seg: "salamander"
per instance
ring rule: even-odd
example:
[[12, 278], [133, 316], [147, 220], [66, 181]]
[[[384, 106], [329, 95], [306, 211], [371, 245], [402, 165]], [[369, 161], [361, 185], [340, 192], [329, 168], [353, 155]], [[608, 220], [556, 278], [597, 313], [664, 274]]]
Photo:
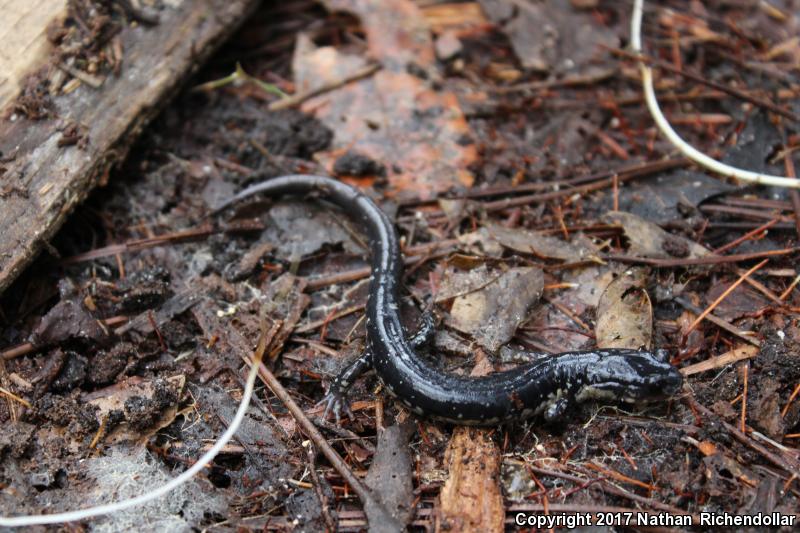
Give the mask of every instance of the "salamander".
[[420, 331], [410, 336], [406, 334], [399, 315], [399, 285], [403, 268], [397, 232], [389, 217], [367, 196], [355, 188], [331, 178], [311, 175], [285, 175], [251, 185], [226, 201], [214, 210], [215, 214], [248, 197], [259, 194], [270, 196], [295, 195], [310, 195], [333, 204], [361, 223], [367, 234], [371, 253], [371, 273], [366, 314], [367, 348], [364, 355], [347, 367], [334, 381], [326, 398], [328, 410], [332, 409], [337, 417], [345, 402], [346, 393], [356, 378], [370, 368], [374, 368], [386, 390], [417, 415], [457, 424], [489, 426], [542, 414], [546, 420], [557, 420], [575, 403], [591, 400], [607, 402], [638, 402], [659, 400], [674, 395], [682, 386], [682, 376], [666, 359], [664, 352], [623, 349], [603, 349], [567, 352], [539, 358], [514, 369], [482, 376], [463, 376], [441, 371], [414, 351], [430, 339], [433, 325], [429, 315]]

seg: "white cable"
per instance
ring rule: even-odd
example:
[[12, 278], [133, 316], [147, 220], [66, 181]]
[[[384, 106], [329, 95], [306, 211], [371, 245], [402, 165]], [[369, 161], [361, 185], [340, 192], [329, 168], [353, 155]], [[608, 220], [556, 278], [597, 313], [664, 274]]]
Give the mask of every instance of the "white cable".
[[[678, 150], [695, 163], [711, 171], [721, 175], [759, 184], [783, 187], [800, 188], [800, 179], [754, 172], [737, 168], [718, 161], [701, 152], [682, 139], [671, 126], [660, 109], [653, 86], [652, 69], [640, 59], [639, 64], [646, 104], [658, 128]], [[634, 0], [631, 22], [631, 43], [634, 53], [642, 54], [641, 32], [643, 5], [643, 0]]]
[[0, 516], [0, 527], [16, 527], [71, 522], [116, 512], [149, 502], [158, 498], [188, 481], [205, 467], [231, 439], [239, 427], [249, 406], [259, 366], [259, 361], [251, 361], [252, 363], [241, 402], [232, 422], [216, 443], [194, 464], [190, 468], [160, 487], [145, 494], [132, 498], [113, 503], [67, 512], [43, 515], [32, 515], [8, 517]]

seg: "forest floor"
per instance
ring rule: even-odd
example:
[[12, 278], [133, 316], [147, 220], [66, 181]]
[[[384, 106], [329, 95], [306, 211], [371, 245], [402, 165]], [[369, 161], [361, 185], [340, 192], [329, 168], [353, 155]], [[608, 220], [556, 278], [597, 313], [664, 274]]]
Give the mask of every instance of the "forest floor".
[[[257, 340], [266, 342], [267, 365], [352, 472], [365, 479], [382, 504], [414, 530], [497, 531], [514, 527], [516, 514], [646, 512], [699, 519], [702, 512], [800, 514], [800, 275], [800, 197], [795, 191], [735, 184], [696, 168], [659, 134], [644, 103], [637, 67], [628, 50], [630, 3], [600, 0], [560, 1], [291, 0], [265, 3], [146, 130], [125, 163], [73, 214], [46, 251], [2, 296], [0, 303], [0, 505], [4, 515], [68, 510], [149, 491], [193, 463], [233, 419]], [[365, 348], [363, 311], [368, 293], [368, 251], [359, 225], [331, 207], [297, 198], [248, 201], [223, 217], [208, 214], [224, 200], [250, 183], [289, 173], [329, 174], [363, 189], [396, 221], [406, 259], [402, 313], [410, 330], [430, 304], [439, 321], [433, 348], [445, 372], [514, 368], [506, 345], [544, 353], [617, 346], [661, 348], [687, 379], [679, 396], [653, 405], [580, 405], [555, 425], [535, 419], [490, 429], [457, 428], [416, 417], [384, 394], [374, 373], [358, 381], [348, 397], [355, 416], [336, 425], [316, 406], [339, 369]], [[643, 35], [648, 57], [657, 59], [656, 91], [671, 123], [693, 146], [727, 163], [755, 171], [792, 176], [800, 159], [800, 11], [793, 0], [764, 2], [648, 2]], [[153, 529], [360, 531], [368, 527], [364, 507], [337, 467], [316, 452], [299, 422], [271, 390], [260, 384], [243, 426], [203, 475], [157, 502], [90, 523], [92, 530]], [[606, 530], [635, 529], [635, 515], [628, 524], [611, 524]]]

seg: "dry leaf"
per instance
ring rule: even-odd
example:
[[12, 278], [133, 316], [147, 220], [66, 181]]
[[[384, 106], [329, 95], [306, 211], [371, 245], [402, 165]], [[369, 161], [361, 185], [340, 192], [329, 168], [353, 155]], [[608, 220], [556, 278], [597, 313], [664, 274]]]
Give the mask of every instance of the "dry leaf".
[[596, 343], [599, 348], [616, 348], [647, 349], [652, 343], [652, 305], [646, 289], [646, 269], [636, 268], [625, 271], [607, 286], [600, 299], [597, 310]]
[[674, 235], [665, 231], [658, 226], [636, 215], [620, 211], [612, 211], [603, 216], [603, 220], [609, 223], [618, 225], [622, 227], [629, 242], [629, 254], [639, 257], [665, 258], [695, 258], [707, 256], [711, 254], [707, 249], [700, 245], [683, 237]]
[[[424, 197], [458, 186], [471, 186], [475, 179], [468, 167], [477, 160], [477, 150], [471, 140], [470, 129], [455, 95], [447, 91], [431, 89], [427, 81], [409, 72], [409, 65], [424, 70], [434, 65], [434, 46], [424, 20], [415, 4], [407, 0], [372, 2], [365, 0], [327, 0], [327, 4], [331, 9], [348, 11], [361, 18], [371, 55], [381, 63], [383, 68], [368, 78], [354, 82], [304, 102], [303, 109], [331, 127], [335, 134], [332, 151], [316, 153], [319, 161], [330, 171], [343, 150], [354, 151], [384, 165], [392, 191], [404, 191]], [[343, 54], [331, 47], [315, 48], [308, 40], [299, 44], [292, 64], [298, 90], [312, 89], [332, 80], [341, 80], [365, 65], [363, 58]]]
[[528, 309], [539, 300], [543, 289], [543, 274], [540, 269], [528, 267], [517, 267], [498, 275], [488, 274], [484, 287], [456, 298], [446, 320], [447, 324], [457, 330], [472, 336], [476, 342], [494, 353], [512, 338], [517, 328], [527, 317]]

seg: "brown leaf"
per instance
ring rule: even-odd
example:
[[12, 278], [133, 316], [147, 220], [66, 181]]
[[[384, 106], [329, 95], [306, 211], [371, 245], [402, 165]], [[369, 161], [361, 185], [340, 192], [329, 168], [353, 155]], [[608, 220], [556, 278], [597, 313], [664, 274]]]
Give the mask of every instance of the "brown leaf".
[[615, 48], [619, 46], [619, 38], [612, 29], [598, 23], [589, 12], [576, 10], [563, 0], [549, 0], [533, 2], [515, 2], [500, 0], [479, 0], [488, 18], [499, 26], [500, 30], [507, 35], [518, 58], [525, 68], [547, 71], [558, 71], [583, 70], [588, 66], [597, 62], [598, 57], [608, 56], [602, 47]]
[[[724, 298], [717, 306], [714, 310], [714, 314], [719, 317], [729, 321], [735, 320], [758, 312], [771, 303], [766, 298], [745, 285], [739, 285]], [[723, 282], [719, 282], [711, 286], [705, 296], [705, 300], [707, 304], [714, 302], [723, 292], [729, 288], [733, 281], [727, 281]]]
[[540, 269], [528, 267], [517, 267], [497, 275], [487, 274], [483, 287], [457, 297], [446, 320], [447, 324], [455, 329], [473, 336], [476, 342], [494, 353], [512, 338], [517, 328], [527, 317], [528, 309], [539, 300], [543, 289], [543, 274]]
[[614, 224], [621, 225], [629, 242], [629, 254], [639, 257], [664, 258], [696, 258], [710, 255], [709, 251], [700, 245], [683, 237], [674, 235], [665, 231], [658, 226], [636, 215], [620, 211], [611, 211], [602, 217], [604, 221]]
[[380, 432], [373, 461], [368, 471], [365, 482], [375, 493], [378, 498], [390, 513], [403, 524], [407, 524], [413, 516], [413, 476], [411, 451], [408, 444], [410, 437], [414, 430], [413, 423], [406, 422], [402, 425], [393, 425]]
[[448, 31], [472, 29], [484, 27], [490, 24], [478, 2], [452, 2], [450, 3], [423, 5], [421, 8], [427, 23], [433, 32], [441, 34]]
[[[130, 408], [131, 402], [141, 405], [146, 405], [151, 411], [157, 408], [158, 412], [149, 413], [155, 421], [147, 427], [134, 427], [133, 418], [126, 424], [121, 425], [112, 430], [105, 439], [106, 443], [131, 443], [135, 446], [143, 446], [151, 436], [161, 429], [169, 425], [176, 417], [179, 405], [177, 400], [181, 395], [186, 380], [185, 375], [181, 374], [162, 380], [149, 380], [145, 381], [135, 377], [126, 381], [98, 391], [86, 396], [87, 403], [98, 408], [97, 413], [98, 422], [102, 423], [116, 412], [125, 412]], [[173, 388], [175, 401], [165, 401], [167, 396], [159, 391], [164, 387]]]
[[394, 70], [403, 70], [410, 62], [422, 67], [432, 66], [435, 61], [429, 28], [422, 13], [416, 3], [410, 0], [383, 0], [379, 2], [372, 0], [322, 0], [330, 11], [344, 11], [352, 13], [360, 18], [366, 34], [370, 55]]
[[597, 310], [596, 339], [598, 348], [618, 348], [645, 349], [651, 345], [652, 339], [652, 305], [648, 294], [645, 289], [646, 281], [646, 269], [634, 268], [625, 271], [607, 286], [600, 299]]
[[781, 409], [782, 401], [778, 393], [780, 386], [778, 382], [764, 375], [759, 382], [759, 386], [756, 390], [753, 400], [748, 403], [748, 422], [765, 432], [771, 438], [778, 440], [782, 440], [787, 430], [786, 424], [781, 414]]
[[503, 246], [522, 253], [531, 254], [541, 257], [571, 262], [576, 262], [590, 259], [596, 251], [588, 246], [588, 242], [576, 243], [571, 243], [559, 238], [534, 232], [519, 228], [509, 228], [496, 224], [487, 224], [488, 234]]
[[[442, 90], [431, 90], [427, 81], [407, 71], [410, 64], [424, 70], [434, 64], [434, 48], [429, 32], [417, 7], [408, 0], [369, 2], [365, 0], [328, 0], [327, 5], [332, 9], [349, 11], [360, 17], [365, 30], [371, 55], [382, 63], [383, 69], [370, 76], [304, 102], [303, 110], [313, 114], [335, 132], [333, 150], [315, 155], [330, 172], [343, 150], [352, 150], [384, 165], [387, 171], [387, 177], [393, 189], [412, 192], [416, 196], [429, 196], [457, 185], [470, 187], [474, 178], [468, 167], [477, 160], [477, 151], [471, 140], [470, 130], [454, 93]], [[297, 90], [313, 89], [333, 80], [341, 80], [367, 64], [362, 58], [344, 54], [331, 47], [315, 48], [307, 41], [298, 46], [293, 63]]]
[[98, 341], [102, 341], [108, 339], [108, 334], [105, 330], [85, 306], [79, 294], [68, 294], [43, 316], [40, 323], [32, 334], [30, 340], [35, 345], [56, 344], [71, 338], [83, 338]]

